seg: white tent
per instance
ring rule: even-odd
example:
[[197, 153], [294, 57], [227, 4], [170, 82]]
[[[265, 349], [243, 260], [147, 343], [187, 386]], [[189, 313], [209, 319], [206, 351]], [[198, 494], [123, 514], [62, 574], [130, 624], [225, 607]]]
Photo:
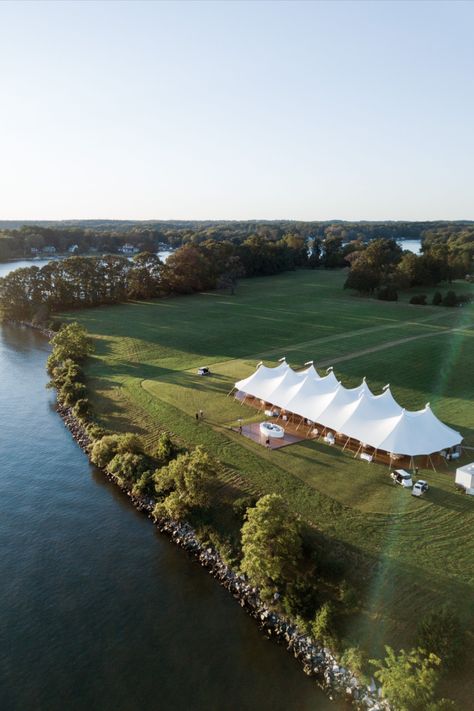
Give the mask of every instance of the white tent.
[[332, 371], [322, 378], [312, 366], [302, 371], [295, 371], [284, 361], [272, 369], [262, 365], [249, 377], [236, 383], [235, 387], [239, 390], [294, 414], [349, 437], [376, 449], [395, 454], [412, 456], [429, 454], [459, 445], [462, 440], [461, 434], [442, 423], [433, 413], [428, 405], [422, 410], [414, 412], [405, 411], [395, 400], [388, 386], [381, 395], [373, 395], [364, 379], [359, 387], [347, 389], [339, 382]]
[[448, 448], [459, 445], [462, 440], [462, 435], [442, 423], [433, 413], [428, 403], [424, 409], [412, 412], [403, 409], [401, 414], [395, 421], [390, 423], [390, 430], [387, 426], [387, 435], [378, 444], [378, 448], [388, 452], [413, 456], [430, 454]]
[[286, 361], [282, 361], [278, 366], [271, 368], [263, 365], [259, 365], [254, 373], [247, 378], [235, 383], [235, 388], [240, 391], [259, 399], [268, 400], [268, 395], [274, 390], [277, 383], [290, 368]]

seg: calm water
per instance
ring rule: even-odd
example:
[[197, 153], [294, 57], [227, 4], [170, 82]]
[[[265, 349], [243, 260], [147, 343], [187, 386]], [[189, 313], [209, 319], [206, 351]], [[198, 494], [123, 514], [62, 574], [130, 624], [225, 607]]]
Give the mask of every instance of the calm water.
[[408, 239], [406, 240], [400, 240], [398, 243], [403, 249], [414, 253], [415, 254], [421, 254], [421, 240], [414, 240]]
[[208, 574], [158, 532], [110, 483], [92, 469], [54, 411], [54, 395], [45, 389], [47, 346], [43, 338], [30, 330], [6, 326], [0, 330], [0, 705], [1, 711], [224, 711], [269, 710], [322, 711], [335, 708], [282, 648], [264, 639], [240, 607]]

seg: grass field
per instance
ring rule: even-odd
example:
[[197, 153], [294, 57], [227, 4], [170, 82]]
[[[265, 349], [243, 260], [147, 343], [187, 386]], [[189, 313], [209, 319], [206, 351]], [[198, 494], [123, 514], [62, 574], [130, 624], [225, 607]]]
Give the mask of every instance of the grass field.
[[[351, 455], [317, 442], [304, 442], [272, 452], [230, 431], [238, 417], [255, 421], [256, 412], [227, 396], [235, 381], [250, 374], [260, 359], [271, 365], [282, 355], [295, 367], [312, 358], [318, 367], [333, 364], [337, 375], [345, 385], [356, 386], [364, 375], [374, 393], [390, 382], [394, 396], [409, 409], [421, 408], [429, 401], [438, 417], [463, 433], [467, 446], [474, 447], [474, 307], [454, 308], [411, 306], [405, 301], [391, 303], [355, 297], [342, 289], [343, 272], [306, 271], [242, 282], [235, 297], [215, 292], [199, 295], [101, 308], [70, 314], [95, 336], [96, 353], [87, 369], [94, 407], [108, 427], [119, 430], [135, 428], [151, 447], [164, 427], [188, 444], [204, 444], [222, 463], [223, 485], [254, 494], [278, 490], [328, 544], [345, 554], [349, 551], [360, 568], [353, 573], [364, 599], [363, 610], [347, 632], [373, 652], [379, 652], [380, 641], [409, 645], [420, 614], [439, 602], [452, 601], [472, 630], [474, 619], [474, 500], [454, 492], [454, 467], [419, 472], [431, 483], [429, 495], [420, 501], [391, 484], [386, 467], [357, 461]], [[210, 365], [213, 375], [206, 379], [195, 375], [200, 365]], [[202, 407], [206, 421], [197, 425], [193, 414]], [[474, 460], [474, 451], [467, 450], [464, 461]], [[456, 290], [471, 288], [463, 283]]]

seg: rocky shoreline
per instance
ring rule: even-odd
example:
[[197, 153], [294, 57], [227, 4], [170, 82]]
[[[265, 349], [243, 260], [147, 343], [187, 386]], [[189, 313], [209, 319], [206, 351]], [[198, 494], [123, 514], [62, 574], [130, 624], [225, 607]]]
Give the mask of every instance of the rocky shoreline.
[[[305, 673], [314, 678], [319, 687], [323, 689], [330, 699], [345, 699], [349, 705], [355, 709], [377, 711], [390, 711], [390, 704], [380, 697], [377, 689], [373, 683], [369, 688], [359, 680], [349, 669], [342, 667], [329, 649], [318, 643], [311, 637], [300, 632], [296, 625], [273, 610], [260, 599], [257, 588], [251, 586], [244, 576], [236, 573], [225, 564], [216, 550], [211, 547], [205, 547], [198, 539], [194, 530], [189, 524], [168, 519], [156, 520], [152, 514], [155, 501], [141, 497], [136, 497], [127, 489], [119, 484], [115, 477], [104, 471], [104, 475], [124, 492], [129, 498], [134, 506], [150, 518], [159, 530], [167, 536], [210, 572], [219, 583], [230, 592], [246, 612], [252, 616], [266, 636], [286, 646], [287, 650], [300, 662]], [[57, 411], [76, 442], [89, 458], [89, 450], [92, 443], [82, 423], [73, 415], [72, 410], [57, 403]], [[11, 322], [37, 330], [50, 340], [54, 332], [31, 323], [21, 322]]]
[[[319, 644], [312, 637], [301, 633], [293, 623], [271, 609], [260, 598], [257, 589], [249, 584], [245, 577], [234, 572], [224, 563], [215, 549], [210, 547], [204, 547], [189, 524], [166, 519], [156, 520], [152, 514], [154, 504], [153, 500], [134, 496], [128, 489], [120, 486], [115, 477], [104, 471], [104, 475], [121, 489], [129, 498], [135, 507], [147, 515], [157, 527], [209, 571], [220, 584], [230, 592], [239, 603], [257, 622], [259, 626], [266, 635], [285, 645], [287, 649], [301, 664], [305, 673], [313, 677], [332, 701], [336, 698], [345, 699], [353, 708], [376, 711], [391, 711], [388, 702], [380, 698], [376, 688], [368, 688], [349, 670], [341, 666], [329, 649]], [[76, 442], [88, 456], [91, 442], [83, 426], [74, 416], [71, 410], [58, 404], [57, 410]]]

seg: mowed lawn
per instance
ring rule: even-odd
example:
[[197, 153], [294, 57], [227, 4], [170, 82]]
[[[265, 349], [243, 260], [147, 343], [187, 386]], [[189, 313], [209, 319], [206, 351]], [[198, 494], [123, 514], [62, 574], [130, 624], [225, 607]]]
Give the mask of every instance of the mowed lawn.
[[[82, 323], [95, 338], [96, 352], [87, 369], [93, 402], [103, 422], [112, 429], [136, 429], [151, 447], [164, 427], [187, 444], [204, 444], [222, 463], [222, 482], [247, 492], [277, 491], [337, 550], [348, 551], [364, 563], [364, 612], [352, 633], [373, 649], [383, 638], [399, 643], [409, 640], [419, 615], [432, 604], [448, 599], [458, 606], [462, 616], [473, 626], [474, 574], [474, 500], [454, 492], [454, 466], [420, 472], [432, 487], [426, 499], [418, 500], [391, 484], [387, 467], [367, 463], [321, 443], [308, 441], [271, 452], [229, 430], [241, 416], [246, 422], [259, 419], [255, 411], [227, 396], [235, 381], [252, 373], [259, 359], [270, 365], [284, 355], [293, 367], [313, 359], [321, 372], [331, 364], [342, 383], [354, 387], [364, 376], [376, 394], [388, 382], [400, 404], [410, 409], [422, 408], [428, 401], [439, 418], [464, 434], [467, 446], [474, 447], [474, 308], [419, 307], [403, 302], [391, 303], [357, 297], [342, 289], [344, 272], [308, 271], [242, 281], [235, 296], [216, 292], [88, 310], [68, 315]], [[210, 367], [213, 375], [202, 379], [195, 372], [202, 364]], [[202, 408], [206, 419], [196, 425], [195, 412]], [[474, 451], [467, 450], [463, 461], [474, 460]]]

